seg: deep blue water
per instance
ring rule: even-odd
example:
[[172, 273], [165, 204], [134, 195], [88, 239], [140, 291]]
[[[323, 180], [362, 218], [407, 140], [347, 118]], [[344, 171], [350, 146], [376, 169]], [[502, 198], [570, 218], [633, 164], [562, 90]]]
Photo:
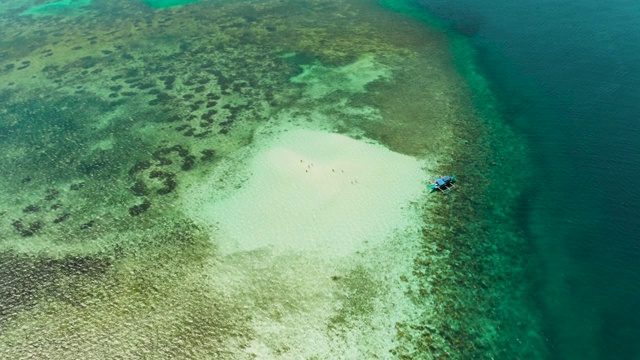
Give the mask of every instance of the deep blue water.
[[538, 256], [531, 260], [538, 270], [530, 276], [536, 286], [530, 300], [541, 309], [545, 335], [553, 359], [640, 359], [640, 20], [640, 2], [627, 0], [596, 1], [564, 0], [543, 1], [471, 0], [422, 0], [421, 7], [450, 22], [452, 27], [469, 37], [478, 50], [479, 61], [505, 106], [505, 119], [528, 138], [536, 174], [528, 192], [523, 198], [518, 215]]

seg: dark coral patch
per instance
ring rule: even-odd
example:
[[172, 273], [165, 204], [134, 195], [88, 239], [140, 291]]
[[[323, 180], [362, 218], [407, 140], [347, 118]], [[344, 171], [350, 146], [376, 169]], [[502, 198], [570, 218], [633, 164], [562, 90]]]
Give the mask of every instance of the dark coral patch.
[[139, 172], [143, 170], [145, 170], [151, 167], [151, 163], [148, 161], [137, 161], [130, 169], [128, 173], [131, 176], [133, 176]]
[[174, 180], [175, 176], [174, 174], [170, 173], [168, 174], [171, 176], [167, 176], [164, 180], [164, 187], [156, 191], [158, 195], [165, 195], [170, 193], [175, 190], [177, 186], [177, 182]]
[[165, 103], [172, 101], [174, 98], [174, 97], [166, 93], [160, 92], [160, 93], [156, 95], [157, 100], [158, 100]]
[[172, 89], [174, 84], [176, 80], [176, 76], [174, 75], [170, 75], [168, 76], [162, 77], [159, 79], [163, 80], [165, 88], [165, 89], [169, 90]]
[[149, 191], [148, 188], [145, 183], [141, 180], [137, 180], [130, 188], [131, 192], [136, 196], [143, 196], [148, 195]]
[[82, 224], [80, 227], [81, 230], [85, 230], [93, 227], [95, 224], [96, 223], [95, 220], [91, 220], [86, 223]]
[[128, 79], [124, 82], [131, 84], [135, 83], [139, 80], [138, 76], [140, 75], [140, 70], [138, 69], [132, 68], [128, 68], [123, 75]]
[[42, 72], [49, 76], [58, 76], [61, 74], [60, 71], [59, 66], [55, 65], [47, 65], [42, 68]]
[[211, 110], [205, 114], [204, 113], [201, 117], [202, 121], [207, 125], [203, 125], [203, 126], [207, 126], [213, 124], [214, 122], [214, 118], [213, 118], [216, 112], [215, 110]]
[[158, 160], [171, 153], [174, 152], [178, 153], [179, 156], [182, 157], [189, 155], [189, 151], [187, 149], [180, 145], [173, 145], [175, 146], [164, 148], [163, 148], [156, 150], [153, 154], [154, 159]]
[[151, 204], [152, 203], [148, 200], [144, 200], [141, 204], [135, 205], [129, 208], [129, 214], [132, 216], [137, 216], [145, 212], [150, 208]]
[[78, 182], [80, 183], [71, 184], [70, 186], [70, 190], [76, 191], [81, 189], [85, 186], [85, 182]]
[[53, 221], [54, 224], [57, 224], [67, 220], [71, 215], [70, 213], [65, 213], [55, 218]]
[[149, 173], [149, 178], [154, 179], [161, 179], [165, 177], [167, 173], [164, 172], [159, 170], [154, 170]]
[[173, 164], [173, 162], [171, 159], [164, 157], [156, 157], [158, 167], [159, 166], [167, 166]]
[[108, 168], [112, 163], [112, 159], [110, 158], [110, 154], [106, 151], [101, 151], [92, 156], [80, 162], [76, 167], [79, 172], [83, 174], [90, 175], [104, 170]]
[[201, 160], [204, 161], [209, 161], [215, 158], [215, 151], [210, 149], [206, 149], [201, 151], [202, 157], [201, 155]]
[[183, 158], [183, 163], [181, 167], [181, 168], [183, 171], [187, 171], [193, 168], [195, 164], [195, 157], [191, 155], [188, 155]]
[[51, 188], [50, 188], [45, 191], [45, 195], [44, 200], [49, 201], [53, 200], [59, 197], [60, 193], [58, 190]]
[[154, 85], [153, 83], [152, 83], [147, 82], [139, 83], [133, 86], [141, 90], [149, 89], [154, 87]]
[[31, 204], [32, 205], [29, 205], [23, 209], [23, 213], [33, 213], [38, 212], [42, 209], [39, 206]]
[[212, 132], [211, 130], [207, 130], [193, 135], [194, 137], [199, 138], [204, 138], [209, 136]]
[[79, 67], [86, 69], [92, 68], [98, 64], [98, 60], [95, 58], [91, 56], [87, 56], [80, 58], [77, 63]]
[[177, 115], [173, 115], [175, 116], [171, 116], [163, 120], [166, 122], [176, 122], [181, 121], [181, 117]]
[[29, 237], [35, 235], [38, 231], [42, 229], [45, 224], [38, 220], [26, 225], [20, 220], [15, 220], [12, 224], [14, 230], [18, 232], [21, 236], [25, 237]]
[[31, 63], [30, 61], [23, 61], [19, 67], [16, 69], [19, 70], [25, 69], [29, 67]]
[[164, 186], [155, 192], [160, 195], [165, 195], [170, 193], [175, 190], [177, 186], [177, 182], [175, 180], [175, 174], [170, 172], [166, 172], [158, 170], [150, 171], [149, 177], [153, 179], [157, 179], [162, 180]]

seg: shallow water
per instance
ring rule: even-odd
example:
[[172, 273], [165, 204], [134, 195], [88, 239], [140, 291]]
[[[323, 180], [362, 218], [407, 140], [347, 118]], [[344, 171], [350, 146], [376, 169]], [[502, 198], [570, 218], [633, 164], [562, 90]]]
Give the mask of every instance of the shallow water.
[[[526, 301], [529, 245], [514, 214], [528, 172], [511, 170], [527, 166], [527, 148], [498, 111], [499, 104], [475, 62], [473, 49], [464, 38], [444, 31], [434, 18], [401, 2], [347, 1], [258, 1], [147, 2], [96, 1], [78, 2], [4, 4], [0, 52], [0, 98], [4, 104], [0, 126], [0, 196], [1, 316], [0, 354], [6, 358], [169, 357], [208, 358], [408, 358], [544, 356], [546, 351], [537, 309]], [[382, 198], [363, 209], [357, 188], [383, 189], [384, 171], [369, 157], [386, 156], [369, 149], [346, 159], [349, 147], [313, 147], [321, 156], [303, 147], [280, 146], [278, 151], [315, 159], [336, 159], [306, 170], [364, 169], [351, 182], [319, 183], [285, 174], [295, 168], [258, 152], [278, 135], [301, 129], [315, 134], [338, 133], [343, 144], [362, 143], [360, 149], [378, 148], [414, 165], [402, 168], [414, 177], [396, 181], [398, 205]], [[316, 217], [323, 226], [305, 232], [299, 223], [286, 227], [300, 201], [282, 201], [286, 209], [258, 219], [246, 198], [257, 197], [256, 179], [293, 183], [301, 196], [318, 198], [299, 208], [311, 214], [324, 206], [333, 212]], [[461, 183], [457, 192], [445, 197], [426, 193], [426, 184], [438, 173], [456, 173]], [[328, 246], [317, 252], [325, 229], [342, 229]], [[362, 236], [353, 235], [367, 213], [377, 222]], [[335, 191], [355, 200], [329, 206]], [[499, 179], [510, 179], [500, 190], [490, 185]], [[255, 225], [274, 226], [265, 237]], [[424, 193], [416, 195], [414, 185], [424, 182]], [[262, 202], [257, 208], [275, 212]], [[241, 212], [228, 218], [228, 209]]]

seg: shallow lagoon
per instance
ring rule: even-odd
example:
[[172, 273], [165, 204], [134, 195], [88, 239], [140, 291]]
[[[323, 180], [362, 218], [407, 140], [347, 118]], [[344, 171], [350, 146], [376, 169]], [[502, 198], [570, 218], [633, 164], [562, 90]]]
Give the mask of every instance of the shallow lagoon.
[[[473, 64], [455, 67], [450, 51], [457, 41], [424, 22], [368, 1], [318, 1], [200, 2], [157, 10], [142, 2], [96, 1], [41, 16], [27, 16], [28, 6], [1, 9], [6, 18], [0, 55], [0, 95], [5, 105], [1, 126], [1, 186], [2, 309], [0, 351], [6, 357], [86, 358], [102, 354], [107, 357], [288, 358], [388, 357], [437, 358], [452, 355], [539, 354], [543, 347], [528, 308], [513, 306], [521, 296], [510, 291], [526, 269], [517, 255], [528, 251], [508, 217], [521, 175], [508, 172], [524, 158], [525, 149], [489, 106], [479, 108], [470, 90], [485, 89], [482, 76], [469, 77]], [[290, 174], [296, 168], [260, 155], [266, 143], [309, 162], [305, 170], [354, 170], [359, 178], [314, 182]], [[295, 199], [277, 204], [274, 187], [292, 185], [302, 197], [316, 198], [300, 211], [324, 215], [312, 232], [281, 222], [293, 218]], [[457, 173], [466, 186], [448, 197], [428, 195], [425, 185], [439, 173]], [[357, 191], [385, 192], [383, 179], [398, 187], [393, 207], [364, 203]], [[384, 174], [391, 166], [374, 167], [385, 155], [394, 163], [409, 159], [413, 165], [396, 170], [412, 174], [406, 184]], [[322, 143], [311, 150], [273, 140], [300, 132], [317, 136], [292, 143]], [[320, 212], [338, 193], [355, 200], [339, 204], [330, 215]], [[489, 181], [498, 176], [513, 177], [513, 184], [493, 193]], [[283, 170], [273, 176], [254, 171], [256, 163]], [[359, 239], [342, 243], [327, 233], [342, 228], [336, 235]], [[348, 224], [357, 224], [370, 239], [355, 236]], [[276, 182], [264, 184], [265, 197], [259, 197], [257, 179]], [[248, 225], [273, 226], [268, 235]], [[250, 196], [264, 210], [251, 213]], [[373, 225], [361, 221], [368, 216], [379, 220]]]

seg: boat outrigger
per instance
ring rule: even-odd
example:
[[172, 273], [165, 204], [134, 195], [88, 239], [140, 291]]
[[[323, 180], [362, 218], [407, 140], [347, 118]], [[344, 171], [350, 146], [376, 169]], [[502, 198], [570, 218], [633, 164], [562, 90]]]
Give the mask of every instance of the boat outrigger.
[[455, 175], [445, 175], [447, 176], [442, 176], [435, 179], [432, 184], [428, 185], [428, 188], [434, 191], [439, 190], [444, 193], [448, 192], [449, 191], [454, 188], [454, 184], [456, 177]]

